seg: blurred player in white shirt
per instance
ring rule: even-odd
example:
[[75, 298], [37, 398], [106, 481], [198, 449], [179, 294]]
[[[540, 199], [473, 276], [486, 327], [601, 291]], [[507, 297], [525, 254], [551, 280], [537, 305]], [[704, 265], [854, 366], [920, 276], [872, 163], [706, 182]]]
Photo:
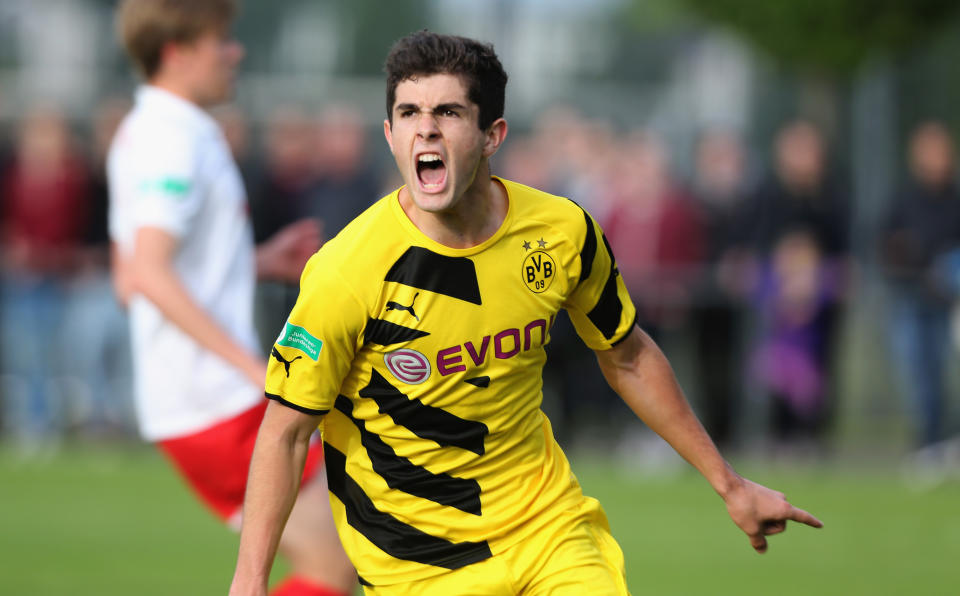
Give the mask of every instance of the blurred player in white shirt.
[[[253, 321], [253, 293], [257, 277], [294, 281], [319, 243], [319, 232], [314, 221], [295, 222], [255, 250], [242, 180], [219, 127], [205, 109], [230, 98], [243, 49], [228, 31], [236, 9], [232, 0], [126, 0], [118, 7], [117, 22], [121, 43], [147, 82], [136, 93], [136, 102], [117, 132], [107, 160], [114, 281], [117, 295], [130, 307], [138, 420], [143, 437], [159, 445], [208, 507], [234, 528], [239, 526], [245, 483], [253, 444], [266, 404], [262, 393], [267, 361], [259, 352]], [[284, 532], [280, 547], [290, 560], [293, 575], [272, 593], [283, 596], [312, 596], [349, 594], [357, 578], [340, 546], [330, 515], [319, 442], [309, 446], [308, 463], [293, 515], [301, 518]]]

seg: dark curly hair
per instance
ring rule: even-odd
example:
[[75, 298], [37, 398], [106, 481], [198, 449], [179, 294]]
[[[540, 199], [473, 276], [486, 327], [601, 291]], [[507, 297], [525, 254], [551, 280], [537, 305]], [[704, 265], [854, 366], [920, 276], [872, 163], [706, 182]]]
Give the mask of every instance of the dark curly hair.
[[439, 34], [423, 30], [404, 37], [395, 42], [386, 59], [384, 69], [387, 75], [386, 106], [388, 120], [392, 123], [392, 112], [397, 86], [400, 82], [422, 76], [437, 74], [450, 74], [460, 76], [467, 87], [468, 98], [479, 107], [478, 127], [483, 130], [503, 116], [507, 76], [491, 44], [484, 43], [464, 37]]

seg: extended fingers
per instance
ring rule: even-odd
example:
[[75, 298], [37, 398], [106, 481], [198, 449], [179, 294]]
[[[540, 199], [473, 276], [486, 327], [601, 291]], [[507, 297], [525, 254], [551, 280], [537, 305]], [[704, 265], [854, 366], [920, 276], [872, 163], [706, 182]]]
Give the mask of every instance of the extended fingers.
[[791, 510], [787, 518], [788, 519], [802, 523], [817, 528], [823, 527], [823, 523], [807, 511], [791, 506]]
[[751, 545], [758, 553], [762, 554], [766, 552], [768, 548], [768, 543], [765, 537], [781, 533], [785, 531], [787, 527], [787, 521], [792, 520], [818, 528], [822, 527], [823, 523], [807, 511], [791, 506], [782, 516], [763, 522], [760, 527], [759, 531], [748, 534]]

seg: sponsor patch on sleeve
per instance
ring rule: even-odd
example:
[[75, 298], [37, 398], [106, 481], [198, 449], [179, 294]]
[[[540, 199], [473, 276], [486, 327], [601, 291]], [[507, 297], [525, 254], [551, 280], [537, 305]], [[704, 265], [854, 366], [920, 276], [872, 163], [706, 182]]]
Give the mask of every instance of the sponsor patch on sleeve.
[[140, 191], [146, 193], [153, 193], [167, 196], [176, 199], [182, 199], [188, 194], [191, 188], [191, 180], [173, 177], [164, 177], [155, 179], [145, 180], [140, 184]]
[[314, 361], [317, 361], [323, 345], [321, 340], [311, 335], [305, 328], [286, 322], [285, 326], [277, 340], [277, 345], [297, 349], [301, 351]]

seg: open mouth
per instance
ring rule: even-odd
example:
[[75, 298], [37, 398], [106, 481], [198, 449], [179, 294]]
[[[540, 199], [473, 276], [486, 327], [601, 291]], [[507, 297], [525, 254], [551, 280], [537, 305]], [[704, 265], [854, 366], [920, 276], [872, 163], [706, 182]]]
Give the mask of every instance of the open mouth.
[[421, 186], [424, 190], [431, 191], [442, 190], [446, 177], [446, 167], [440, 155], [436, 153], [425, 153], [418, 156], [416, 165], [417, 169], [417, 175]]

